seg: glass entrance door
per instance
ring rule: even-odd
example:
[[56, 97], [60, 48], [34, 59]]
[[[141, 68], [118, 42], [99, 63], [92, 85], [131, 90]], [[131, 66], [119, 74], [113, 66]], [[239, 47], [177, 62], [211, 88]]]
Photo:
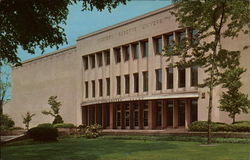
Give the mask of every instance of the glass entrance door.
[[172, 127], [173, 127], [173, 100], [168, 100], [167, 103], [167, 126]]

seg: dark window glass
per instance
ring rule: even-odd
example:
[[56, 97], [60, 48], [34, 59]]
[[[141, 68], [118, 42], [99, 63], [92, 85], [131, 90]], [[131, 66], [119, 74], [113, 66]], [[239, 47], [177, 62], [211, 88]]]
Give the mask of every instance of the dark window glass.
[[97, 56], [98, 67], [101, 67], [103, 64], [102, 57], [102, 53], [98, 53]]
[[167, 89], [173, 89], [173, 68], [167, 68]]
[[120, 48], [116, 48], [114, 49], [115, 59], [116, 63], [120, 63], [121, 61], [121, 53]]
[[194, 29], [192, 29], [191, 32], [191, 44], [197, 44], [197, 37], [198, 31]]
[[102, 79], [99, 79], [99, 95], [100, 97], [103, 96], [103, 83]]
[[138, 102], [134, 102], [133, 104], [134, 110], [134, 126], [137, 127], [139, 126], [139, 107]]
[[156, 101], [156, 126], [161, 126], [162, 122], [162, 102], [160, 101]]
[[173, 100], [168, 100], [167, 103], [167, 126], [173, 126]]
[[105, 105], [106, 109], [106, 123], [107, 129], [110, 125], [110, 108], [109, 104], [107, 104]]
[[197, 100], [192, 100], [191, 103], [191, 111], [190, 114], [191, 112], [190, 118], [191, 116], [191, 123], [198, 120], [198, 107]]
[[120, 104], [116, 104], [116, 123], [117, 127], [120, 127], [121, 125], [121, 108]]
[[148, 72], [146, 71], [144, 72], [143, 73], [143, 91], [146, 92], [148, 91]]
[[182, 32], [178, 33], [179, 42], [177, 43], [180, 45], [184, 45], [186, 37], [186, 32]]
[[88, 82], [86, 80], [85, 85], [85, 98], [88, 98]]
[[88, 56], [81, 57], [83, 58], [84, 69], [87, 70], [88, 68]]
[[143, 102], [143, 123], [144, 127], [148, 126], [148, 102], [146, 101], [147, 102]]
[[191, 86], [198, 86], [198, 66], [192, 66], [191, 69]]
[[125, 105], [125, 125], [126, 127], [130, 126], [129, 122], [130, 124], [129, 118], [130, 120], [130, 115], [129, 104], [127, 103], [123, 104]]
[[162, 90], [162, 70], [161, 69], [157, 69], [156, 71], [155, 69], [156, 77], [156, 90]]
[[162, 48], [163, 50], [162, 45], [162, 38], [161, 37], [159, 38], [155, 38], [155, 46], [156, 44], [155, 49], [156, 49], [155, 54], [161, 54], [162, 52]]
[[121, 77], [119, 76], [116, 77], [117, 83], [117, 95], [120, 95], [121, 93]]
[[148, 51], [148, 41], [143, 41], [142, 44], [142, 57], [147, 57], [149, 52]]
[[110, 51], [108, 50], [104, 52], [105, 60], [105, 64], [108, 65], [110, 64]]
[[110, 78], [106, 78], [107, 92], [107, 96], [110, 96]]
[[90, 55], [91, 63], [91, 68], [95, 68], [95, 55]]
[[168, 37], [167, 35], [167, 48], [169, 51], [173, 50], [174, 44], [174, 39], [173, 35], [169, 35]]
[[128, 61], [130, 57], [130, 50], [129, 46], [125, 46], [123, 47], [124, 55], [124, 61]]
[[92, 84], [92, 97], [95, 97], [95, 81], [93, 79]]
[[133, 74], [134, 78], [134, 92], [137, 93], [139, 92], [139, 80], [138, 73], [135, 73]]
[[130, 82], [129, 75], [125, 75], [125, 92], [127, 95], [130, 91]]
[[134, 59], [138, 59], [139, 57], [139, 43], [134, 44], [132, 45], [133, 47], [133, 57]]
[[185, 78], [186, 80], [186, 75], [185, 68], [178, 68], [178, 82], [179, 88], [181, 88], [185, 87], [185, 83], [186, 81]]
[[181, 126], [185, 126], [185, 101], [183, 100], [179, 100], [178, 103], [178, 125]]

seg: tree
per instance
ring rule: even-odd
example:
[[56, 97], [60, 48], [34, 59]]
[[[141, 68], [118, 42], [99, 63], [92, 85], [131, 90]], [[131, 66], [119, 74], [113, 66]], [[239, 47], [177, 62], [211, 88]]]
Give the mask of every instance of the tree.
[[241, 33], [250, 35], [250, 5], [249, 1], [245, 0], [200, 0], [195, 1], [179, 0], [172, 0], [176, 5], [175, 9], [173, 13], [180, 24], [180, 27], [188, 27], [196, 29], [198, 31], [195, 43], [190, 44], [186, 41], [178, 45], [177, 42], [173, 48], [174, 49], [165, 49], [165, 55], [168, 56], [168, 62], [175, 56], [179, 57], [180, 61], [170, 64], [179, 67], [189, 67], [193, 65], [197, 65], [204, 69], [207, 76], [202, 84], [198, 85], [201, 87], [205, 87], [209, 89], [208, 121], [208, 138], [207, 143], [211, 144], [211, 129], [212, 121], [211, 116], [213, 105], [213, 92], [214, 88], [222, 83], [221, 78], [225, 70], [229, 68], [234, 59], [235, 55], [241, 53], [238, 51], [230, 51], [225, 49], [221, 42], [221, 38], [235, 38]]
[[74, 4], [78, 2], [82, 3], [83, 10], [93, 10], [93, 8], [97, 8], [97, 10], [101, 11], [107, 7], [110, 12], [111, 9], [116, 7], [120, 4], [126, 4], [126, 0], [0, 0], [0, 42], [1, 46], [0, 51], [0, 67], [4, 61], [17, 65], [21, 65], [20, 59], [17, 55], [18, 46], [25, 50], [29, 53], [34, 54], [36, 48], [40, 48], [43, 53], [46, 47], [58, 47], [66, 42], [67, 44], [66, 35], [64, 32], [63, 24], [66, 24], [66, 21], [68, 13], [68, 6]]
[[54, 119], [53, 124], [62, 123], [63, 123], [63, 119], [62, 118], [59, 114], [60, 106], [61, 106], [61, 102], [59, 102], [55, 99], [57, 99], [57, 96], [50, 96], [48, 100], [48, 104], [51, 106], [52, 112], [51, 110], [47, 111], [42, 111], [42, 113], [46, 115], [50, 115], [54, 117]]
[[8, 97], [8, 96], [7, 92], [10, 87], [11, 87], [10, 78], [10, 74], [8, 72], [4, 71], [2, 67], [0, 65], [0, 115], [4, 114], [3, 113], [3, 106], [6, 101]]
[[232, 118], [234, 124], [236, 114], [240, 114], [241, 112], [246, 113], [248, 113], [248, 111], [250, 108], [250, 102], [248, 99], [248, 95], [241, 92], [239, 91], [240, 87], [241, 89], [242, 83], [240, 80], [241, 76], [246, 70], [241, 67], [234, 67], [236, 68], [232, 68], [226, 71], [222, 79], [223, 79], [223, 88], [225, 88], [228, 90], [225, 92], [223, 92], [222, 97], [220, 100], [220, 105], [219, 107], [221, 111], [225, 111], [229, 113], [229, 117]]
[[35, 114], [31, 114], [30, 112], [27, 112], [25, 116], [22, 116], [23, 120], [23, 125], [24, 123], [27, 130], [29, 129], [29, 124], [32, 119], [33, 116], [35, 116]]

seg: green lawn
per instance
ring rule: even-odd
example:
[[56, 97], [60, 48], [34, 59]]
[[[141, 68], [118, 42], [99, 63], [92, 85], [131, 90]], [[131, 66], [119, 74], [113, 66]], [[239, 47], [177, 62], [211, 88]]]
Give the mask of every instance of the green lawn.
[[102, 138], [95, 139], [75, 138], [60, 139], [58, 142], [39, 144], [22, 145], [2, 147], [1, 150], [1, 160], [250, 160], [250, 144], [236, 144], [224, 143], [216, 144], [216, 146], [200, 146], [201, 142], [186, 142], [174, 141], [152, 140], [122, 140], [107, 138]]

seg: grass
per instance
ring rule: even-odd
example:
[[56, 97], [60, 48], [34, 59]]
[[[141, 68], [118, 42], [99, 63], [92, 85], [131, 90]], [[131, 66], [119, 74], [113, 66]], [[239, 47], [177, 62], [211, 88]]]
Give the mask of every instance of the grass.
[[126, 139], [115, 139], [111, 137], [102, 137], [97, 139], [73, 138], [69, 138], [61, 139], [57, 142], [49, 143], [37, 143], [33, 144], [30, 140], [23, 141], [24, 146], [19, 141], [19, 145], [2, 147], [1, 152], [1, 160], [202, 160], [249, 160], [250, 156], [250, 144], [241, 144], [221, 143], [214, 146], [200, 146], [201, 142], [191, 142], [169, 141], [165, 141], [162, 139], [144, 138], [138, 139], [138, 137], [134, 139], [130, 137], [130, 140]]

